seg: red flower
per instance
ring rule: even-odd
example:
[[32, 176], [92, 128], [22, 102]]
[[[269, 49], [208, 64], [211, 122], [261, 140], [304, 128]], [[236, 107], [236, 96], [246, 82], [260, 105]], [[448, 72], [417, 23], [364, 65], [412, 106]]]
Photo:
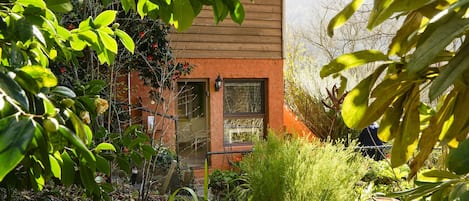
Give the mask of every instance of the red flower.
[[73, 24], [69, 24], [67, 27], [68, 31], [69, 30], [75, 29], [75, 26]]
[[153, 43], [152, 46], [152, 48], [158, 48], [158, 43]]
[[61, 73], [62, 74], [64, 74], [66, 72], [66, 68], [64, 67], [60, 67], [59, 70]]
[[243, 157], [241, 156], [237, 156], [234, 158], [234, 162], [240, 162], [241, 161]]
[[183, 66], [184, 69], [188, 69], [189, 65], [189, 63], [185, 63]]
[[147, 58], [147, 60], [152, 61], [153, 61], [154, 57], [152, 55], [148, 55]]
[[145, 32], [141, 31], [143, 32], [139, 32], [139, 37], [142, 38], [145, 36]]

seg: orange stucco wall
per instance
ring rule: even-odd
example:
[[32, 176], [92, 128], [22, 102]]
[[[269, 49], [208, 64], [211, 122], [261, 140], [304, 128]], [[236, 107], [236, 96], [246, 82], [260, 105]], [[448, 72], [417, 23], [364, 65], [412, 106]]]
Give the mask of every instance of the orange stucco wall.
[[[247, 78], [266, 79], [267, 95], [266, 93], [267, 117], [267, 127], [276, 130], [281, 130], [283, 126], [283, 60], [279, 59], [183, 59], [196, 66], [195, 70], [186, 78], [208, 79], [210, 87], [210, 117], [211, 151], [213, 152], [226, 150], [223, 144], [223, 88], [219, 91], [215, 91], [215, 80], [218, 74], [224, 79], [234, 79]], [[226, 167], [226, 156], [220, 155], [212, 155], [211, 162], [212, 167]], [[241, 150], [252, 149], [249, 146], [231, 146], [230, 150]]]
[[[280, 131], [284, 128], [283, 117], [283, 98], [284, 94], [283, 77], [283, 59], [180, 59], [181, 62], [188, 62], [196, 66], [193, 72], [189, 75], [181, 78], [189, 80], [192, 79], [208, 81], [209, 87], [209, 125], [211, 139], [210, 140], [210, 151], [215, 152], [226, 151], [228, 147], [224, 147], [223, 138], [223, 134], [224, 130], [223, 125], [223, 86], [220, 91], [215, 91], [214, 86], [215, 80], [218, 74], [224, 79], [266, 79], [266, 118], [267, 128]], [[142, 100], [142, 105], [149, 108], [153, 108], [148, 95], [148, 87], [143, 86], [139, 80], [138, 76], [135, 72], [131, 77], [131, 103], [136, 104], [139, 96]], [[211, 168], [224, 168], [228, 167], [227, 155], [213, 155], [211, 158]], [[170, 147], [174, 147], [174, 127], [169, 127], [173, 129], [169, 131], [165, 140]], [[230, 151], [241, 150], [250, 150], [251, 146], [230, 146]], [[143, 122], [146, 126], [148, 113], [142, 112]], [[174, 107], [172, 115], [177, 111]]]

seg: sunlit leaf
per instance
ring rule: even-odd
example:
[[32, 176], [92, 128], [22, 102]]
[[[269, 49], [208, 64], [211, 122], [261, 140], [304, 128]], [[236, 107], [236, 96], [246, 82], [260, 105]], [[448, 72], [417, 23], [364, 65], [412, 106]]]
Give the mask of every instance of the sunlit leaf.
[[400, 126], [400, 122], [403, 111], [402, 107], [405, 97], [401, 96], [384, 112], [382, 117], [378, 131], [378, 135], [379, 139], [385, 142], [387, 142], [393, 139], [398, 131]]
[[410, 164], [411, 172], [409, 175], [410, 178], [412, 178], [422, 166], [427, 158], [433, 151], [433, 149], [438, 140], [439, 135], [442, 130], [443, 122], [448, 118], [450, 114], [453, 110], [453, 106], [455, 101], [455, 93], [451, 93], [451, 94], [445, 97], [443, 106], [438, 110], [436, 114], [431, 117], [429, 121], [430, 121], [429, 126], [423, 130], [419, 142], [419, 151]]
[[47, 116], [55, 117], [57, 114], [56, 108], [52, 102], [42, 93], [39, 93], [37, 96], [42, 99], [44, 107], [44, 114]]
[[234, 9], [231, 9], [230, 12], [231, 19], [235, 22], [239, 24], [242, 24], [243, 20], [244, 20], [245, 14], [244, 8], [240, 1], [239, 0], [235, 0], [234, 2], [233, 0], [233, 5]]
[[36, 81], [27, 73], [23, 71], [18, 71], [14, 74], [16, 74], [15, 78], [14, 78], [17, 83], [25, 90], [30, 92], [34, 94], [38, 93], [40, 89]]
[[119, 37], [120, 41], [124, 46], [124, 47], [132, 53], [134, 53], [135, 46], [134, 42], [130, 36], [125, 32], [121, 30], [117, 29], [115, 31], [116, 36]]
[[105, 48], [111, 52], [115, 54], [117, 54], [118, 48], [117, 43], [114, 38], [110, 36], [106, 33], [102, 32], [103, 31], [98, 30], [98, 33], [99, 37], [104, 45]]
[[109, 26], [115, 19], [117, 12], [118, 11], [112, 10], [108, 10], [101, 12], [93, 21], [93, 25], [94, 25], [96, 29], [101, 27], [104, 26]]
[[[454, 140], [461, 134], [462, 139], [466, 139], [468, 134], [468, 133], [464, 131], [465, 126], [469, 123], [469, 114], [466, 109], [469, 108], [469, 89], [465, 88], [458, 88], [452, 89], [458, 91], [454, 105], [454, 109], [450, 118], [455, 120], [451, 122], [452, 123], [444, 126], [448, 126], [446, 131], [440, 135], [439, 139], [441, 140], [440, 144], [445, 145]], [[453, 142], [454, 143], [449, 145], [452, 147], [457, 146], [457, 142]]]
[[46, 87], [53, 87], [57, 85], [58, 81], [54, 74], [53, 74], [49, 68], [41, 67], [43, 66], [33, 65], [29, 65], [21, 68], [21, 70], [31, 76], [36, 81], [39, 88]]
[[383, 22], [388, 19], [395, 14], [399, 12], [403, 12], [413, 10], [424, 6], [428, 3], [433, 2], [432, 0], [381, 0], [382, 3], [378, 5], [375, 4], [375, 7], [370, 15], [367, 28], [370, 29], [370, 30], [379, 25]]
[[97, 153], [99, 153], [104, 150], [108, 151], [112, 151], [116, 152], [116, 150], [114, 146], [115, 145], [113, 145], [109, 143], [103, 143], [105, 142], [101, 143], [97, 146], [96, 147], [95, 149]]
[[364, 116], [367, 115], [367, 111], [369, 100], [369, 95], [372, 87], [376, 81], [379, 76], [386, 67], [386, 65], [381, 65], [375, 72], [359, 83], [348, 93], [343, 102], [342, 109], [342, 116], [345, 123], [348, 127], [360, 130], [364, 128], [370, 124], [368, 124], [363, 122]]
[[355, 67], [368, 63], [379, 61], [388, 61], [388, 57], [380, 51], [376, 50], [365, 50], [359, 51], [353, 53], [345, 54], [338, 57], [326, 65], [321, 68], [320, 75], [323, 78], [332, 74], [337, 73], [343, 70], [349, 69]]
[[49, 159], [50, 163], [51, 171], [52, 172], [54, 177], [61, 179], [62, 174], [61, 171], [61, 167], [59, 163], [55, 157], [51, 155], [49, 155]]
[[413, 86], [413, 88], [407, 95], [404, 105], [405, 109], [404, 108], [405, 113], [403, 121], [401, 128], [402, 130], [395, 137], [393, 145], [391, 152], [391, 163], [392, 167], [397, 167], [406, 163], [412, 156], [417, 147], [420, 130], [420, 124], [418, 108], [420, 104], [419, 93], [418, 86]]
[[43, 9], [47, 8], [46, 7], [46, 5], [44, 1], [30, 0], [18, 0], [14, 3], [19, 4], [25, 7], [32, 6], [37, 7]]
[[420, 12], [413, 12], [408, 15], [404, 21], [403, 25], [401, 27], [397, 32], [393, 38], [389, 46], [389, 50], [388, 54], [393, 55], [404, 56], [410, 49], [412, 47], [416, 44], [416, 36], [415, 32], [419, 30], [423, 16]]
[[327, 28], [328, 32], [328, 35], [332, 37], [334, 33], [334, 29], [338, 28], [347, 22], [350, 17], [360, 8], [363, 3], [363, 0], [354, 0], [351, 2], [342, 10], [335, 16], [331, 19], [329, 23]]
[[422, 172], [417, 176], [417, 180], [420, 182], [432, 182], [432, 183], [436, 182], [440, 182], [452, 179], [458, 179], [459, 177], [459, 176], [447, 171], [443, 170], [427, 170]]

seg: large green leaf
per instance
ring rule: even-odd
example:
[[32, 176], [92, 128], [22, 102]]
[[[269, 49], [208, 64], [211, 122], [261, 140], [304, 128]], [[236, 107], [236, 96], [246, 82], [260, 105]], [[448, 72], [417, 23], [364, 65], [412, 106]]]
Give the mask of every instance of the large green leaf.
[[173, 1], [173, 15], [172, 24], [173, 22], [175, 28], [179, 31], [183, 31], [190, 27], [192, 24], [193, 20], [195, 17], [190, 0], [179, 0], [177, 1]]
[[40, 93], [36, 95], [40, 98], [41, 98], [44, 106], [44, 115], [52, 117], [55, 117], [57, 114], [56, 108], [52, 102], [42, 93]]
[[224, 0], [214, 0], [214, 4], [212, 5], [215, 22], [217, 24], [222, 21], [222, 20], [226, 18], [226, 17], [229, 12], [227, 6], [223, 1]]
[[53, 155], [49, 155], [49, 159], [50, 163], [51, 171], [52, 172], [54, 177], [61, 179], [62, 174], [61, 171], [61, 167], [58, 161]]
[[54, 74], [53, 74], [49, 68], [41, 67], [43, 66], [33, 65], [29, 65], [21, 68], [21, 72], [22, 71], [30, 75], [36, 81], [39, 88], [46, 87], [51, 88], [49, 87], [53, 87], [57, 85], [58, 81]]
[[434, 100], [450, 87], [450, 86], [454, 84], [457, 79], [463, 79], [462, 76], [465, 71], [469, 71], [469, 57], [467, 56], [469, 53], [469, 42], [466, 42], [461, 48], [458, 53], [454, 56], [440, 73], [440, 74], [437, 78], [433, 80], [429, 93], [430, 100]]
[[416, 9], [424, 6], [428, 3], [433, 2], [433, 0], [381, 0], [382, 4], [375, 4], [375, 8], [373, 9], [369, 19], [367, 28], [372, 29], [380, 24], [389, 18], [394, 14], [400, 12], [408, 11]]
[[450, 144], [448, 145], [452, 147], [457, 146], [457, 142], [455, 142], [456, 138], [461, 139], [466, 139], [468, 134], [464, 128], [468, 124], [469, 120], [469, 114], [466, 109], [469, 108], [469, 90], [465, 87], [460, 87], [452, 89], [457, 92], [456, 100], [455, 102], [453, 111], [451, 115], [452, 120], [451, 123], [443, 126], [447, 126], [444, 132], [441, 133], [439, 139], [441, 140], [439, 144], [444, 145]]
[[382, 65], [373, 73], [359, 83], [348, 93], [343, 102], [342, 109], [342, 116], [345, 123], [349, 128], [362, 129], [370, 124], [365, 123], [362, 121], [367, 113], [368, 104], [370, 99], [369, 97], [371, 89], [374, 84], [376, 80], [386, 67], [386, 65]]
[[10, 116], [0, 120], [0, 165], [0, 181], [23, 160], [26, 150], [32, 139], [34, 135], [35, 130], [35, 126], [32, 119], [22, 117], [18, 118], [15, 116]]
[[87, 131], [85, 129], [85, 125], [77, 115], [70, 110], [68, 108], [64, 113], [68, 116], [74, 128], [76, 135], [80, 140], [82, 142], [86, 144], [90, 144], [91, 143], [91, 139], [88, 139]]
[[73, 6], [70, 1], [71, 0], [46, 0], [46, 4], [49, 9], [55, 12], [62, 13], [66, 13], [72, 11], [73, 7]]
[[10, 76], [5, 74], [2, 72], [0, 72], [0, 91], [3, 95], [3, 93], [15, 101], [15, 104], [19, 104], [22, 108], [23, 110], [27, 111], [29, 108], [29, 102], [25, 92]]
[[393, 139], [398, 131], [400, 126], [400, 122], [403, 111], [403, 103], [405, 98], [404, 96], [400, 96], [397, 100], [393, 102], [391, 106], [387, 108], [388, 109], [384, 112], [380, 122], [380, 125], [378, 131], [378, 135], [379, 139], [385, 142], [387, 142]]
[[110, 166], [109, 162], [103, 157], [99, 155], [96, 155], [96, 164], [97, 170], [106, 174], [107, 175], [111, 175]]
[[95, 165], [92, 163], [96, 161], [94, 154], [89, 150], [88, 149], [81, 139], [77, 136], [70, 130], [66, 127], [62, 125], [60, 125], [59, 128], [59, 133], [61, 133], [74, 147], [88, 163], [90, 165]]
[[115, 31], [116, 36], [118, 36], [120, 40], [120, 41], [124, 46], [127, 49], [132, 53], [134, 53], [135, 46], [134, 42], [130, 36], [125, 32], [121, 30], [117, 29]]
[[115, 54], [117, 54], [118, 48], [117, 43], [114, 38], [109, 35], [106, 33], [100, 30], [98, 30], [98, 34], [101, 41], [106, 49]]
[[37, 7], [43, 9], [45, 9], [47, 7], [45, 2], [44, 1], [32, 0], [18, 0], [14, 3], [21, 5], [25, 7], [32, 6]]
[[419, 142], [419, 151], [412, 161], [410, 165], [411, 171], [408, 177], [412, 178], [422, 166], [427, 158], [432, 152], [442, 130], [443, 124], [449, 117], [453, 111], [453, 109], [456, 97], [456, 93], [453, 91], [447, 96], [440, 100], [444, 101], [443, 106], [441, 106], [437, 113], [430, 118], [430, 122], [428, 127], [423, 130]]
[[96, 29], [97, 29], [103, 26], [109, 26], [115, 19], [117, 12], [118, 11], [112, 10], [107, 10], [101, 13], [93, 20], [93, 24]]
[[136, 9], [136, 5], [135, 0], [121, 0], [121, 3], [123, 8], [126, 14], [127, 13], [128, 13], [129, 10], [134, 10]]
[[415, 33], [419, 30], [423, 16], [420, 12], [412, 12], [408, 14], [403, 24], [396, 34], [393, 38], [389, 46], [389, 50], [388, 55], [394, 55], [403, 56], [416, 44], [417, 38]]
[[334, 32], [334, 28], [335, 29], [341, 26], [346, 23], [349, 18], [360, 8], [363, 3], [363, 0], [354, 0], [351, 2], [342, 10], [335, 16], [331, 19], [329, 23], [327, 28], [329, 37], [330, 36], [333, 36]]
[[332, 74], [340, 72], [340, 71], [359, 66], [367, 63], [379, 61], [387, 61], [389, 60], [387, 56], [381, 52], [377, 50], [363, 50], [352, 53], [344, 54], [338, 57], [325, 66], [323, 66], [320, 72], [320, 76], [323, 78]]
[[231, 19], [235, 22], [239, 24], [242, 24], [243, 20], [244, 20], [245, 14], [244, 8], [240, 1], [238, 0], [234, 0], [233, 3], [233, 7], [230, 11], [230, 13]]
[[63, 162], [63, 164], [61, 174], [62, 174], [61, 179], [62, 183], [66, 186], [69, 186], [73, 184], [75, 179], [75, 164], [65, 149], [64, 151], [61, 155]]
[[40, 90], [38, 85], [34, 78], [33, 78], [27, 73], [23, 71], [17, 71], [16, 73], [15, 80], [23, 89], [30, 92], [34, 94], [38, 93], [39, 91]]
[[97, 146], [96, 147], [95, 149], [97, 153], [99, 153], [104, 150], [109, 151], [113, 151], [115, 152], [116, 150], [114, 146], [115, 145], [113, 145], [109, 143], [103, 143], [105, 142], [101, 143]]
[[447, 159], [447, 166], [449, 170], [459, 175], [463, 175], [469, 173], [469, 140], [465, 140], [455, 149], [451, 149]]
[[94, 168], [90, 168], [87, 162], [80, 161], [79, 168], [79, 172], [82, 184], [87, 190], [94, 194], [95, 193], [99, 190], [99, 187], [95, 181], [95, 172]]
[[394, 140], [393, 146], [391, 152], [391, 164], [393, 168], [405, 164], [412, 156], [417, 147], [420, 130], [420, 126], [419, 113], [418, 109], [420, 104], [419, 91], [418, 86], [414, 85], [412, 90], [408, 93], [404, 104], [405, 110], [405, 114], [402, 125], [401, 132], [397, 133]]
[[76, 96], [75, 92], [67, 87], [63, 86], [56, 86], [58, 87], [54, 87], [51, 91], [51, 93], [52, 93], [56, 95], [69, 98], [75, 98]]
[[459, 15], [454, 13], [450, 13], [445, 16], [441, 18], [434, 23], [429, 25], [425, 31], [409, 62], [407, 67], [409, 74], [413, 77], [418, 77], [418, 74], [424, 72], [427, 67], [432, 64], [439, 54], [457, 37], [461, 35], [469, 26], [469, 18], [463, 18]]

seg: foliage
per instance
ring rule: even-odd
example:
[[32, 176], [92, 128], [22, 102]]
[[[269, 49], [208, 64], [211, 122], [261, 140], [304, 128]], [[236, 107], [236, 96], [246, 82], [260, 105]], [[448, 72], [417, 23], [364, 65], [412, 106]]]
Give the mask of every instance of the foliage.
[[359, 196], [355, 190], [355, 186], [365, 174], [368, 166], [368, 160], [354, 151], [352, 147], [346, 147], [340, 143], [333, 144], [328, 142], [323, 143], [319, 142], [314, 142], [310, 143], [302, 139], [293, 139], [287, 140], [271, 133], [268, 137], [267, 141], [256, 143], [253, 153], [245, 156], [241, 163], [241, 168], [246, 174], [249, 187], [251, 199], [260, 201], [265, 200], [273, 201], [278, 200], [286, 201], [293, 200], [353, 200]]
[[[469, 22], [466, 14], [469, 6], [469, 2], [461, 0], [455, 1], [394, 1], [375, 1], [373, 10], [368, 20], [368, 29], [373, 29], [389, 18], [396, 16], [405, 19], [389, 45], [387, 54], [374, 50], [364, 50], [339, 56], [321, 69], [321, 76], [337, 75], [341, 71], [359, 66], [365, 63], [378, 62], [382, 64], [351, 91], [344, 101], [343, 108], [344, 123], [353, 128], [360, 129], [379, 119], [380, 121], [379, 137], [384, 141], [393, 140], [393, 148], [391, 152], [391, 167], [397, 167], [410, 161], [411, 171], [409, 177], [414, 177], [436, 145], [454, 147], [461, 151], [453, 151], [459, 157], [448, 157], [447, 162], [450, 175], [457, 174], [458, 179], [452, 178], [447, 181], [423, 185], [409, 192], [411, 198], [433, 193], [434, 199], [452, 196], [447, 187], [463, 186], [461, 191], [456, 190], [456, 195], [461, 196], [467, 192], [465, 175], [469, 166], [459, 169], [459, 165], [453, 166], [449, 164], [466, 164], [467, 152], [464, 146], [469, 130], [469, 113], [465, 112], [469, 102], [469, 92], [468, 81], [469, 73], [467, 52], [468, 44], [466, 35]], [[356, 10], [361, 5], [362, 0], [354, 0], [332, 19], [328, 28], [331, 36], [334, 29], [340, 27]], [[441, 181], [448, 174], [434, 171], [430, 174]], [[425, 99], [436, 102], [436, 106], [421, 102]]]
[[230, 195], [232, 195], [232, 191], [237, 187], [243, 184], [244, 184], [244, 182], [241, 178], [241, 173], [232, 171], [214, 170], [210, 175], [209, 179], [210, 183], [209, 184], [209, 189], [210, 187], [212, 193], [219, 199], [216, 200], [230, 200]]
[[362, 180], [367, 183], [371, 183], [372, 187], [372, 193], [376, 194], [377, 193], [386, 194], [397, 191], [407, 190], [412, 187], [413, 182], [405, 180], [407, 178], [410, 168], [406, 165], [395, 168], [391, 168], [389, 161], [385, 160], [381, 160], [379, 161], [375, 161], [371, 162], [370, 168]]
[[[48, 68], [51, 62], [76, 62], [82, 55], [82, 51], [90, 50], [96, 52], [98, 61], [102, 64], [112, 64], [118, 52], [118, 39], [128, 51], [134, 52], [135, 44], [128, 34], [118, 28], [118, 24], [113, 23], [118, 12], [114, 10], [107, 10], [79, 20], [78, 27], [63, 27], [57, 14], [72, 11], [73, 5], [68, 1], [18, 0], [0, 4], [0, 43], [1, 47], [0, 70], [0, 148], [0, 181], [2, 186], [31, 187], [40, 191], [48, 180], [54, 177], [66, 185], [76, 183], [86, 188], [87, 195], [91, 195], [96, 199], [109, 199], [106, 193], [113, 189], [99, 177], [96, 172], [108, 173], [109, 167], [101, 152], [115, 151], [114, 145], [107, 143], [93, 144], [93, 131], [89, 125], [97, 116], [107, 110], [108, 102], [98, 97], [99, 90], [92, 94], [84, 94], [64, 86], [58, 86], [57, 76]], [[124, 11], [135, 10], [142, 16], [161, 17], [166, 21], [175, 25], [177, 29], [181, 30], [189, 27], [193, 19], [201, 9], [202, 3], [216, 7], [215, 18], [217, 22], [224, 19], [229, 11], [233, 20], [240, 23], [245, 15], [242, 6], [238, 1], [223, 2], [219, 1], [214, 2], [188, 1], [163, 1], [156, 3], [145, 0], [121, 0]], [[91, 90], [96, 85], [90, 84]]]

